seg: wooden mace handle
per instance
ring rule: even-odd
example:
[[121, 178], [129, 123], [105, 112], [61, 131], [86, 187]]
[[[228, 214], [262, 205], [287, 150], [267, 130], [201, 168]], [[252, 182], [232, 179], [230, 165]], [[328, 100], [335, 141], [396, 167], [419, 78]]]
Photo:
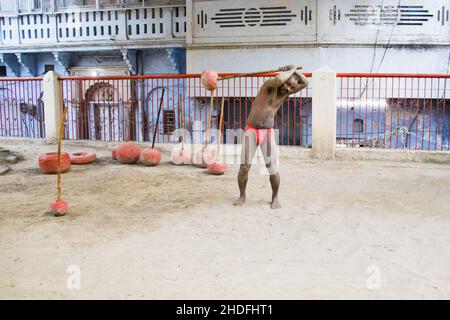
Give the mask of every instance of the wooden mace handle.
[[[268, 73], [277, 72], [284, 72], [284, 70], [282, 70], [282, 67], [279, 67], [279, 68], [262, 71], [247, 73], [242, 73], [234, 75], [221, 77], [218, 77], [218, 80], [224, 80], [239, 77], [255, 75]], [[297, 70], [302, 69], [302, 67], [297, 67]]]

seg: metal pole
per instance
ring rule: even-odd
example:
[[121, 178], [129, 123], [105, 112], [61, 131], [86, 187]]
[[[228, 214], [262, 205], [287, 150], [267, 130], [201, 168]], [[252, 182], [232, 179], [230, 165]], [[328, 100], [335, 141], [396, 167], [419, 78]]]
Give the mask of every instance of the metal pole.
[[158, 128], [159, 120], [162, 107], [163, 99], [165, 91], [165, 88], [163, 88], [158, 111], [157, 118], [156, 122], [155, 129], [153, 137], [152, 146], [152, 150], [154, 147], [156, 135]]

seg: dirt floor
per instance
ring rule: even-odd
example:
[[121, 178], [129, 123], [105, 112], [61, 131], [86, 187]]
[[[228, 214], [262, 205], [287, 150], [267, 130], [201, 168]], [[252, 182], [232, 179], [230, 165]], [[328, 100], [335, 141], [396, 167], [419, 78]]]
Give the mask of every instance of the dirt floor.
[[[270, 210], [270, 183], [257, 166], [252, 169], [248, 187], [248, 201], [244, 207], [231, 206], [238, 195], [236, 180], [237, 166], [232, 166], [224, 176], [210, 176], [204, 170], [189, 166], [179, 167], [169, 164], [166, 153], [160, 166], [121, 165], [111, 159], [108, 149], [80, 148], [96, 152], [99, 159], [93, 165], [72, 167], [71, 171], [63, 175], [63, 197], [70, 205], [68, 216], [57, 218], [44, 213], [56, 196], [56, 175], [42, 175], [37, 168], [37, 154], [55, 150], [55, 145], [8, 145], [4, 147], [24, 154], [25, 160], [11, 166], [11, 171], [0, 177], [0, 298], [63, 299], [95, 298], [144, 299], [296, 299], [313, 298], [360, 299], [429, 298], [450, 299], [450, 165], [419, 163], [297, 160], [281, 157], [281, 210]], [[65, 151], [78, 151], [80, 147], [66, 146]], [[80, 289], [73, 287], [79, 278]]]

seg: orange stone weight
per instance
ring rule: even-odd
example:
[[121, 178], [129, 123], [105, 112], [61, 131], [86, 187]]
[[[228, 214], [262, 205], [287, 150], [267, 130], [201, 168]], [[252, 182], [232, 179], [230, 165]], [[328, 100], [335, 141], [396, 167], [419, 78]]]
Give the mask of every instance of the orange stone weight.
[[78, 152], [70, 154], [71, 165], [72, 164], [87, 164], [92, 162], [96, 160], [96, 154], [94, 153], [90, 153], [82, 151]]
[[225, 173], [227, 169], [227, 167], [225, 163], [219, 162], [214, 162], [210, 164], [209, 164], [207, 168], [209, 173], [210, 173], [214, 175], [221, 175]]
[[207, 90], [212, 91], [218, 88], [218, 74], [216, 71], [210, 70], [204, 70], [201, 75], [202, 84]]
[[[58, 153], [56, 152], [48, 152], [50, 153], [41, 154], [39, 157], [39, 166], [41, 171], [46, 174], [52, 174], [57, 173], [57, 167]], [[69, 153], [65, 152], [61, 152], [61, 174], [70, 170], [71, 164]]]
[[142, 152], [142, 163], [147, 166], [156, 166], [160, 163], [161, 159], [161, 154], [158, 150], [154, 149], [147, 149]]
[[139, 159], [141, 155], [141, 151], [139, 147], [135, 143], [131, 142], [122, 142], [116, 149], [116, 155], [117, 159], [120, 163], [127, 164], [132, 164], [136, 163]]
[[184, 149], [178, 149], [174, 148], [171, 153], [171, 162], [176, 165], [186, 165], [191, 163], [191, 154], [188, 150]]
[[207, 147], [203, 147], [201, 150], [197, 151], [197, 152], [194, 156], [194, 163], [197, 167], [206, 169], [208, 165], [214, 162], [215, 160], [215, 151], [211, 150]]
[[66, 214], [68, 209], [68, 205], [67, 202], [61, 199], [54, 200], [51, 204], [49, 209], [51, 214], [52, 213], [55, 216], [62, 216]]

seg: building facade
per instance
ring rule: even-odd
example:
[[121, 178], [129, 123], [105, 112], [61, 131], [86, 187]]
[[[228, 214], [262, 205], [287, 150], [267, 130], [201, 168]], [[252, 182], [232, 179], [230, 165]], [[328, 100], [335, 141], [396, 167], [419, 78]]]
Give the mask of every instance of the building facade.
[[76, 74], [95, 75], [110, 74], [106, 67], [114, 67], [115, 74], [130, 75], [152, 73], [185, 73], [185, 53], [184, 48], [186, 24], [186, 14], [184, 1], [142, 1], [132, 0], [124, 1], [102, 0], [1, 0], [0, 5], [0, 30], [1, 40], [0, 61], [8, 76], [37, 76], [52, 68], [62, 75]]
[[[71, 67], [92, 68], [107, 66], [124, 66], [127, 74], [170, 73], [193, 73], [209, 68], [223, 72], [230, 72], [263, 70], [280, 65], [295, 63], [310, 71], [325, 65], [339, 72], [386, 72], [447, 73], [449, 62], [450, 30], [449, 12], [450, 6], [446, 0], [427, 1], [421, 0], [372, 0], [350, 1], [316, 0], [289, 1], [285, 0], [208, 0], [0, 0], [0, 61], [3, 76], [39, 76], [53, 66], [61, 74], [82, 73], [86, 70], [70, 71]], [[101, 74], [102, 70], [95, 71], [85, 73]]]
[[[449, 74], [450, 56], [450, 6], [447, 0], [347, 0], [343, 1], [323, 0], [153, 0], [0, 0], [0, 77], [29, 77], [40, 76], [52, 69], [61, 75], [80, 76], [99, 76], [198, 73], [207, 68], [223, 72], [249, 72], [268, 69], [289, 64], [297, 64], [309, 72], [326, 65], [338, 72], [382, 73], [412, 73]], [[89, 125], [82, 128], [75, 127], [66, 134], [78, 138], [123, 140], [130, 138], [149, 141], [156, 110], [149, 111], [149, 101], [156, 101], [162, 87], [167, 86], [170, 98], [164, 105], [167, 128], [161, 128], [161, 137], [173, 131], [178, 113], [178, 95], [182, 93], [185, 104], [198, 111], [197, 115], [186, 115], [193, 130], [204, 136], [204, 123], [197, 127], [193, 118], [208, 118], [208, 102], [205, 98], [206, 92], [187, 87], [186, 82], [164, 80], [153, 89], [142, 83], [111, 83], [103, 81], [73, 84], [65, 87], [66, 102], [73, 110], [74, 123], [83, 113], [89, 116]], [[281, 109], [278, 121], [282, 143], [308, 146], [311, 134], [311, 100], [297, 95]], [[440, 100], [427, 91], [417, 93], [405, 82], [405, 89], [410, 91], [409, 100], [400, 100], [397, 94], [379, 96], [383, 101], [376, 101], [377, 124], [390, 123], [391, 129], [383, 135], [389, 135], [417, 126], [422, 117], [425, 122], [428, 111], [410, 114], [414, 123], [392, 119], [392, 108], [403, 108], [414, 99], [432, 99], [427, 105], [435, 105], [439, 108]], [[242, 125], [258, 87], [258, 83], [232, 83], [232, 92], [228, 87], [227, 98], [226, 118], [225, 128], [235, 128]], [[353, 109], [346, 111], [344, 131], [337, 133], [338, 140], [343, 143], [354, 138], [354, 133], [367, 133], [368, 126], [373, 126], [373, 116], [360, 113], [362, 106], [353, 100]], [[42, 92], [36, 92], [29, 101], [16, 101], [22, 104], [22, 110], [37, 110], [34, 114], [40, 114]], [[445, 120], [439, 124], [436, 114], [431, 112], [433, 132], [449, 132]], [[20, 89], [1, 86], [2, 101], [10, 101]], [[131, 119], [137, 128], [113, 132], [109, 129]], [[348, 109], [348, 97], [344, 97], [337, 107], [340, 113]], [[356, 142], [362, 145], [378, 143], [372, 140]], [[368, 82], [361, 92], [361, 97], [368, 92]], [[291, 120], [294, 126], [285, 126], [285, 119]], [[448, 144], [448, 138], [440, 138], [440, 144]], [[404, 138], [396, 147], [405, 147]], [[212, 119], [218, 120], [216, 107]], [[400, 81], [391, 92], [397, 92]], [[36, 131], [28, 129], [30, 137]], [[106, 118], [98, 115], [109, 114]]]

